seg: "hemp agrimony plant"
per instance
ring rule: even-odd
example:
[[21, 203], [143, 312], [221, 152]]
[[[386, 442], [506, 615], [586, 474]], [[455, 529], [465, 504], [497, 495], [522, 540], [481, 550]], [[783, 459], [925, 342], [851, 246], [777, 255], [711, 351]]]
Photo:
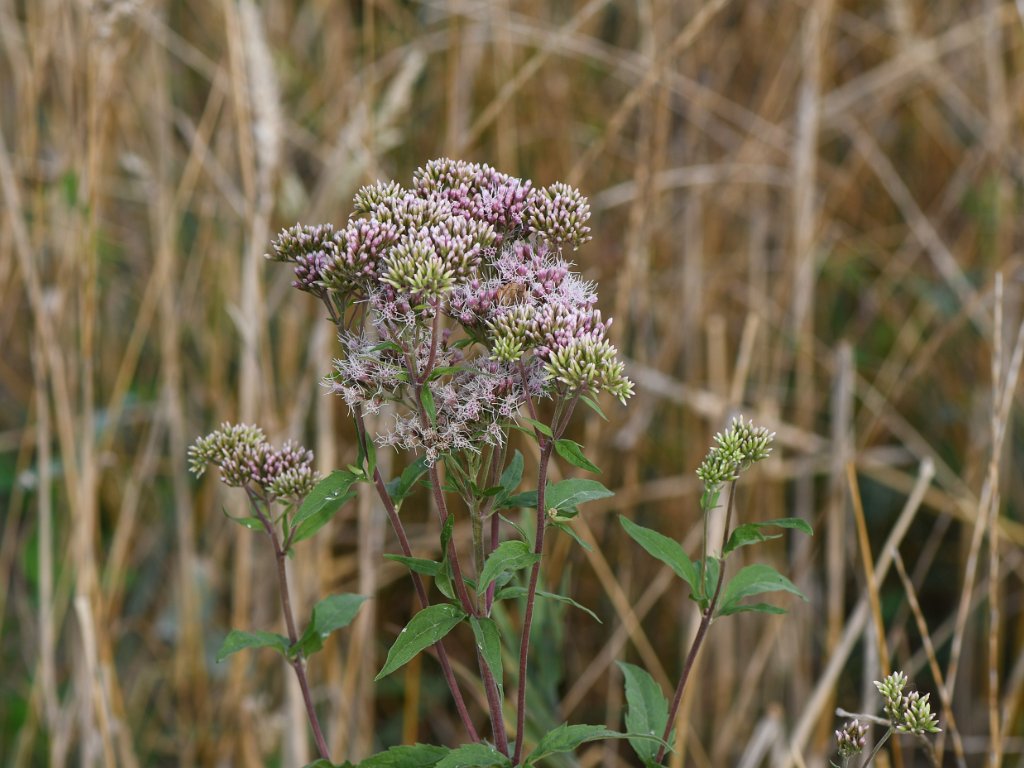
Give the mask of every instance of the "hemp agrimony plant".
[[880, 719], [886, 730], [866, 759], [860, 761], [858, 756], [865, 750], [869, 726], [856, 719], [848, 721], [843, 728], [835, 731], [839, 763], [831, 762], [833, 768], [867, 767], [893, 734], [909, 734], [917, 736], [930, 748], [929, 742], [924, 738], [926, 734], [940, 733], [937, 717], [931, 712], [928, 693], [922, 696], [915, 690], [904, 694], [908, 681], [903, 671], [896, 671], [881, 681], [873, 682], [883, 699], [883, 710], [885, 718]]
[[[679, 680], [670, 704], [653, 678], [638, 666], [620, 663], [626, 679], [627, 727], [631, 734], [659, 734], [660, 742], [630, 738], [630, 744], [646, 766], [660, 766], [673, 740], [672, 733], [684, 690], [697, 657], [713, 621], [721, 617], [744, 612], [783, 613], [783, 609], [763, 602], [747, 602], [748, 598], [774, 591], [787, 591], [806, 599], [790, 580], [766, 564], [748, 564], [727, 580], [726, 559], [739, 548], [780, 537], [773, 529], [795, 529], [811, 534], [811, 527], [800, 518], [786, 518], [733, 525], [737, 482], [744, 471], [770, 455], [774, 434], [740, 417], [734, 419], [725, 431], [715, 435], [715, 444], [707, 454], [696, 473], [705, 485], [699, 504], [703, 515], [702, 557], [692, 562], [678, 542], [623, 517], [619, 519], [627, 533], [650, 554], [670, 567], [687, 585], [690, 598], [700, 610], [698, 629], [690, 644]], [[722, 536], [716, 555], [709, 540], [710, 518], [719, 509], [723, 491], [726, 495]]]
[[[789, 519], [732, 526], [736, 482], [743, 471], [769, 454], [772, 435], [739, 418], [720, 436], [698, 473], [704, 482], [705, 543], [702, 558], [692, 563], [676, 541], [623, 519], [628, 534], [682, 577], [701, 612], [701, 622], [671, 708], [646, 671], [624, 663], [628, 709], [625, 734], [602, 725], [566, 724], [536, 734], [527, 694], [532, 631], [538, 598], [581, 607], [567, 596], [541, 590], [540, 572], [549, 530], [575, 537], [571, 525], [581, 503], [612, 495], [599, 481], [578, 478], [549, 482], [549, 466], [556, 456], [579, 470], [600, 472], [564, 433], [578, 404], [602, 413], [596, 398], [608, 394], [624, 404], [633, 392], [598, 309], [595, 287], [573, 271], [565, 256], [589, 239], [589, 205], [576, 189], [558, 182], [542, 189], [483, 165], [441, 158], [416, 171], [411, 188], [383, 181], [359, 189], [347, 225], [296, 226], [280, 232], [269, 258], [293, 265], [296, 288], [320, 300], [337, 331], [341, 352], [324, 384], [345, 400], [354, 420], [359, 449], [356, 463], [320, 479], [312, 470], [312, 454], [291, 444], [275, 450], [257, 427], [224, 425], [191, 448], [192, 469], [198, 474], [214, 463], [226, 484], [245, 488], [253, 513], [237, 522], [268, 535], [276, 558], [287, 637], [267, 632], [230, 632], [217, 658], [247, 647], [270, 647], [283, 655], [299, 679], [323, 768], [331, 764], [310, 694], [304, 664], [329, 633], [351, 622], [363, 597], [339, 594], [319, 601], [301, 635], [291, 612], [285, 564], [295, 545], [323, 527], [363, 482], [376, 489], [401, 551], [386, 557], [407, 567], [421, 608], [394, 640], [376, 679], [384, 678], [427, 649], [436, 658], [465, 731], [465, 743], [455, 748], [420, 744], [394, 747], [359, 764], [365, 768], [376, 766], [533, 766], [594, 740], [626, 737], [646, 764], [659, 765], [664, 758], [684, 685], [712, 620], [735, 612], [780, 610], [744, 599], [773, 589], [799, 593], [789, 581], [767, 566], [749, 565], [726, 580], [725, 557], [738, 548], [774, 537], [770, 528], [810, 529], [802, 521]], [[478, 681], [487, 705], [487, 729], [479, 730], [445, 647], [445, 637], [462, 623], [472, 631]], [[437, 518], [438, 560], [414, 557], [400, 512], [403, 504], [420, 486], [428, 489]], [[537, 468], [523, 491], [524, 457], [508, 447], [513, 429], [537, 443]], [[411, 461], [397, 478], [384, 479], [375, 456], [382, 447], [407, 452]], [[716, 554], [707, 538], [707, 518], [716, 511], [723, 490], [727, 490], [725, 535]], [[453, 532], [457, 520], [467, 522], [472, 537], [468, 551], [461, 551]], [[373, 434], [366, 417], [383, 413], [387, 426]]]

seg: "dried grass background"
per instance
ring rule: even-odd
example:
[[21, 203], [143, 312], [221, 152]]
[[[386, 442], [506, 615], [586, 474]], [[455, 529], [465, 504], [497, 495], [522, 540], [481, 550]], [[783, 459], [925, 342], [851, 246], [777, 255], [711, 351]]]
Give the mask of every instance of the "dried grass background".
[[[532, 668], [549, 670], [552, 721], [622, 723], [620, 658], [643, 664], [671, 691], [695, 616], [677, 583], [619, 534], [620, 513], [697, 545], [697, 465], [713, 432], [740, 410], [778, 431], [778, 453], [742, 490], [741, 514], [758, 519], [801, 514], [816, 526], [813, 540], [775, 542], [760, 554], [794, 577], [812, 599], [788, 602], [789, 618], [746, 616], [716, 623], [688, 695], [674, 766], [824, 765], [837, 707], [870, 709], [870, 683], [888, 666], [903, 667], [941, 710], [945, 765], [1020, 765], [1024, 751], [1022, 569], [1024, 470], [1020, 399], [1024, 148], [1024, 4], [997, 0], [564, 0], [377, 0], [373, 2], [214, 0], [0, 0], [0, 428], [0, 761], [9, 766], [301, 765], [311, 755], [301, 705], [273, 654], [245, 653], [217, 666], [212, 658], [228, 628], [274, 628], [280, 620], [264, 542], [227, 520], [242, 500], [186, 475], [185, 446], [226, 418], [261, 423], [275, 439], [295, 436], [316, 449], [324, 470], [355, 458], [345, 408], [320, 393], [335, 341], [313, 301], [289, 288], [289, 271], [262, 258], [275, 231], [296, 221], [344, 223], [355, 188], [380, 176], [408, 182], [413, 168], [440, 154], [481, 161], [542, 184], [565, 179], [592, 198], [594, 239], [576, 255], [580, 269], [595, 281], [638, 390], [627, 410], [608, 403], [609, 423], [580, 414], [574, 428], [618, 496], [585, 510], [576, 526], [593, 553], [557, 541], [546, 576], [603, 616], [600, 626], [578, 611], [551, 617]], [[460, 733], [429, 657], [375, 688], [371, 678], [414, 604], [406, 579], [379, 556], [396, 548], [369, 496], [344, 511], [294, 562], [301, 614], [329, 590], [378, 596], [311, 666], [334, 759], [357, 758], [402, 739], [451, 743]], [[626, 747], [595, 745], [578, 757], [581, 765], [630, 765]], [[436, 545], [435, 530], [413, 526], [422, 552]], [[910, 742], [893, 764], [924, 764]]]

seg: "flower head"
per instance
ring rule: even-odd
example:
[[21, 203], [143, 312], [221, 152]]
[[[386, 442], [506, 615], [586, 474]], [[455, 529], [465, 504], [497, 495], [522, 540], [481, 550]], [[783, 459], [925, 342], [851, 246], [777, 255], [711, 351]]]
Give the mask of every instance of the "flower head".
[[850, 721], [841, 729], [835, 731], [839, 757], [845, 759], [861, 753], [866, 745], [866, 736], [869, 726], [855, 719]]
[[195, 441], [188, 451], [191, 472], [200, 477], [211, 463], [220, 469], [222, 481], [229, 486], [250, 488], [272, 498], [301, 499], [309, 493], [320, 477], [312, 467], [314, 457], [312, 452], [290, 441], [277, 450], [267, 442], [264, 433], [259, 427], [243, 424], [237, 425], [225, 422], [219, 429]]
[[774, 434], [763, 427], [756, 427], [751, 421], [745, 421], [741, 415], [734, 418], [727, 429], [714, 437], [716, 445], [711, 448], [697, 471], [698, 476], [708, 489], [715, 490], [725, 483], [737, 480], [741, 472], [753, 464], [770, 456]]

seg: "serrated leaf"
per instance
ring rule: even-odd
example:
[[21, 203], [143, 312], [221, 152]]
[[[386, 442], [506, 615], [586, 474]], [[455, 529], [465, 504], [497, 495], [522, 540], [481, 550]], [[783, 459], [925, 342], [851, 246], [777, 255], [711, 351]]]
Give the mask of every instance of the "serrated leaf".
[[611, 497], [614, 493], [595, 480], [580, 478], [569, 478], [548, 486], [545, 495], [545, 505], [546, 509], [568, 510], [588, 501]]
[[383, 558], [403, 564], [412, 571], [421, 574], [435, 577], [441, 572], [442, 564], [436, 561], [422, 558], [411, 557], [395, 554], [384, 554]]
[[669, 566], [680, 578], [690, 586], [691, 592], [698, 594], [699, 577], [696, 567], [686, 554], [681, 545], [676, 541], [658, 532], [635, 523], [624, 516], [620, 516], [619, 520], [628, 535], [652, 556]]
[[537, 746], [525, 761], [527, 765], [535, 765], [537, 760], [552, 754], [572, 752], [584, 743], [601, 739], [612, 738], [624, 738], [625, 734], [609, 729], [605, 726], [580, 724], [574, 725], [563, 724], [543, 736]]
[[306, 497], [291, 522], [292, 529], [297, 529], [307, 521], [321, 515], [325, 510], [331, 515], [355, 494], [350, 494], [351, 486], [362, 478], [351, 472], [340, 470], [335, 470], [319, 482]]
[[768, 565], [762, 564], [753, 564], [745, 567], [727, 582], [723, 589], [719, 607], [716, 612], [720, 616], [751, 609], [741, 605], [739, 601], [755, 595], [776, 591], [785, 591], [796, 595], [804, 600], [808, 600], [790, 580]]
[[217, 664], [229, 656], [241, 650], [252, 648], [270, 648], [286, 656], [288, 648], [288, 639], [278, 634], [264, 631], [246, 632], [233, 629], [224, 640], [216, 656]]
[[436, 407], [433, 395], [428, 385], [425, 382], [420, 389], [420, 401], [427, 416], [429, 422], [432, 426], [436, 425]]
[[499, 697], [504, 697], [502, 654], [500, 631], [496, 622], [492, 619], [484, 617], [470, 617], [470, 624], [472, 628], [477, 646], [497, 684]]
[[[550, 599], [573, 607], [586, 613], [599, 623], [603, 623], [597, 615], [590, 609], [569, 597], [558, 593], [553, 593], [537, 589], [536, 596], [541, 598]], [[511, 585], [502, 588], [495, 596], [495, 600], [512, 599], [525, 597], [527, 593], [527, 588], [517, 585]]]
[[480, 575], [478, 590], [482, 592], [487, 589], [494, 580], [504, 573], [511, 573], [528, 567], [540, 560], [540, 556], [532, 552], [529, 546], [525, 542], [518, 540], [508, 540], [500, 543], [496, 549], [488, 556]]
[[374, 679], [379, 680], [402, 666], [423, 650], [437, 642], [445, 636], [467, 616], [461, 608], [446, 603], [427, 607], [416, 614], [399, 635], [389, 651], [384, 666]]
[[504, 768], [512, 766], [509, 758], [499, 752], [496, 748], [489, 744], [478, 742], [463, 745], [449, 752], [441, 761], [436, 764], [436, 768], [490, 768], [495, 767]]
[[288, 655], [293, 656], [299, 652], [308, 657], [322, 648], [324, 640], [335, 630], [345, 627], [353, 621], [366, 597], [352, 594], [339, 594], [325, 597], [314, 606], [311, 619], [302, 636], [290, 650]]
[[[650, 674], [638, 666], [620, 661], [618, 664], [624, 675], [627, 708], [625, 720], [627, 735], [631, 747], [645, 765], [653, 762], [659, 748], [660, 739], [665, 730], [668, 718], [668, 702], [660, 687]], [[657, 742], [645, 737], [655, 737]], [[640, 735], [646, 738], [633, 738]]]
[[449, 752], [448, 748], [426, 744], [416, 744], [414, 745], [396, 746], [368, 758], [359, 764], [359, 768], [434, 768]]
[[766, 534], [761, 531], [767, 528], [780, 528], [797, 530], [813, 536], [813, 530], [807, 522], [799, 518], [790, 517], [743, 524], [734, 529], [726, 546], [723, 554], [727, 554], [743, 546], [762, 542], [771, 539], [779, 538], [782, 534]]
[[574, 466], [596, 474], [601, 474], [601, 470], [588, 459], [583, 453], [582, 446], [574, 441], [564, 438], [555, 441], [555, 450], [563, 459]]

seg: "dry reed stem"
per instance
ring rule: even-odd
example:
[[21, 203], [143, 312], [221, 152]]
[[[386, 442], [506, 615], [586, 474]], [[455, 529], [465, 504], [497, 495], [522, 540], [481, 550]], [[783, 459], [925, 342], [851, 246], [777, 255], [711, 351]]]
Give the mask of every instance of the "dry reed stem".
[[943, 679], [936, 655], [933, 641], [919, 603], [916, 590], [905, 569], [902, 558], [897, 549], [894, 553], [894, 564], [904, 589], [904, 593], [918, 629], [924, 650], [927, 656], [929, 668], [942, 706], [942, 712], [940, 719], [944, 731], [948, 731], [952, 737], [957, 765], [961, 768], [966, 768], [966, 762], [961, 735], [957, 726], [950, 696]]
[[[866, 595], [861, 597], [847, 620], [841, 640], [818, 679], [812, 692], [792, 731], [790, 738], [790, 752], [782, 766], [788, 767], [794, 765], [794, 755], [801, 754], [814, 727], [820, 718], [829, 715], [821, 708], [830, 695], [843, 666], [867, 623], [869, 611], [869, 599]], [[901, 543], [920, 507], [925, 490], [934, 477], [934, 468], [930, 461], [926, 460], [920, 465], [917, 483], [886, 540], [872, 572], [873, 581], [877, 584], [883, 579], [892, 563], [893, 553]]]

